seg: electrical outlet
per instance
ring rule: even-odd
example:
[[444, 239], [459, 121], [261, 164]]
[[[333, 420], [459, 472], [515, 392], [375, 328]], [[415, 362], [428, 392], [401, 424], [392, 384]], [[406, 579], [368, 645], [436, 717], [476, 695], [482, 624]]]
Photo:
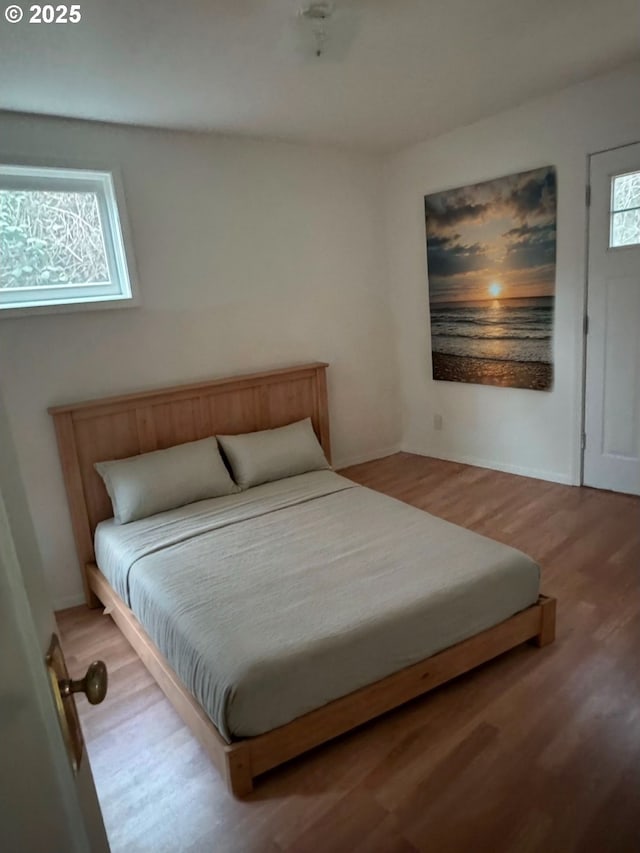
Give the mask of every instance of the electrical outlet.
[[442, 430], [443, 426], [443, 418], [441, 414], [435, 413], [433, 419], [433, 424], [434, 430]]

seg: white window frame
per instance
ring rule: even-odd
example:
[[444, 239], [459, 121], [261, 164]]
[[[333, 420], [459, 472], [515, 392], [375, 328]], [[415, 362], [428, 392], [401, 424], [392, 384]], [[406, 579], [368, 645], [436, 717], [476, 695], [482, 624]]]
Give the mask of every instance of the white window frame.
[[9, 316], [22, 316], [26, 313], [62, 313], [71, 311], [129, 307], [140, 304], [134, 259], [128, 232], [123, 194], [118, 176], [113, 171], [0, 161], [0, 189], [15, 190], [74, 192], [93, 192], [97, 199], [110, 282], [103, 284], [88, 284], [0, 289], [0, 319]]
[[636, 207], [615, 209], [614, 205], [615, 185], [616, 178], [624, 177], [636, 174], [638, 170], [633, 170], [610, 175], [610, 192], [609, 215], [609, 233], [608, 250], [617, 252], [621, 250], [633, 249], [637, 249], [640, 244], [640, 240], [630, 243], [625, 243], [617, 244], [613, 243], [614, 217], [618, 214], [633, 211], [640, 210], [640, 207]]

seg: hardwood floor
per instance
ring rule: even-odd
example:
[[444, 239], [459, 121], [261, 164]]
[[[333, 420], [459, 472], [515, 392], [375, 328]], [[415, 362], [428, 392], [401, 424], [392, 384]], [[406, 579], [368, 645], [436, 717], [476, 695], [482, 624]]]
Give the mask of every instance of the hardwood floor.
[[79, 675], [96, 656], [106, 660], [111, 678], [108, 698], [102, 706], [90, 707], [83, 698], [77, 702], [113, 853], [155, 853], [181, 851], [375, 853], [637, 853], [640, 848], [640, 498], [569, 487], [404, 453], [343, 471], [350, 478], [527, 552], [542, 565], [542, 590], [558, 598], [557, 641], [547, 648], [521, 647], [467, 675], [263, 777], [246, 801], [234, 801], [197, 743], [108, 617], [82, 607], [57, 614], [71, 674]]

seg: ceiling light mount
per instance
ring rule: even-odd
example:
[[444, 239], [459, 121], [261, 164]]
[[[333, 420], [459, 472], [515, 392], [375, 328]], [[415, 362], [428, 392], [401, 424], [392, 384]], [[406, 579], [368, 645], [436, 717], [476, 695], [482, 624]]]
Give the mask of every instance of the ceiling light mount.
[[318, 0], [302, 8], [297, 15], [308, 25], [314, 40], [315, 46], [315, 56], [320, 57], [324, 52], [328, 38], [331, 19], [334, 11], [334, 4], [331, 2], [325, 2]]

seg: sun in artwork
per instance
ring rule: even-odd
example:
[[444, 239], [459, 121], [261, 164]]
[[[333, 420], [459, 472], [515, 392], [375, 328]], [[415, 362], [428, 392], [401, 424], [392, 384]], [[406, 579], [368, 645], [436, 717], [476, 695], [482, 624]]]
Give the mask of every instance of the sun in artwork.
[[489, 293], [492, 298], [497, 299], [500, 295], [502, 291], [502, 285], [498, 282], [494, 281], [489, 285], [488, 290]]

